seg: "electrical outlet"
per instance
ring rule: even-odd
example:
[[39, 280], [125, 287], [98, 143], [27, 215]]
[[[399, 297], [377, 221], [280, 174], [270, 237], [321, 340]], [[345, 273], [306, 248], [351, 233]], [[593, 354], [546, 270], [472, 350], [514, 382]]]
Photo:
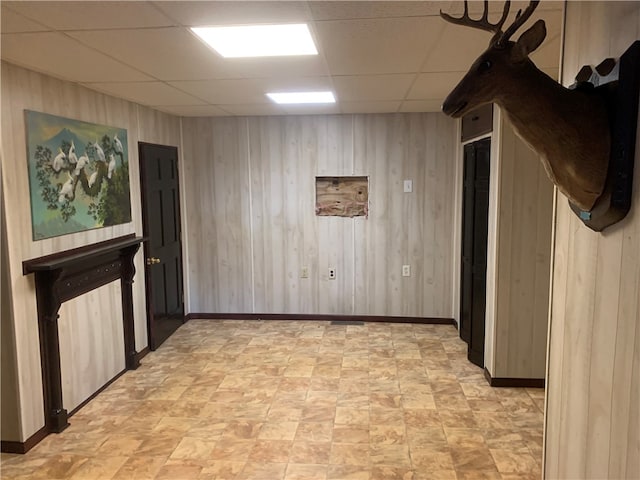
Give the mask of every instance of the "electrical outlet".
[[301, 270], [301, 278], [308, 278], [309, 276], [309, 269], [307, 266], [303, 266]]
[[410, 265], [403, 265], [402, 268], [402, 276], [405, 277], [410, 277], [411, 275], [411, 269]]
[[328, 273], [329, 279], [336, 279], [336, 269], [334, 268], [329, 268]]

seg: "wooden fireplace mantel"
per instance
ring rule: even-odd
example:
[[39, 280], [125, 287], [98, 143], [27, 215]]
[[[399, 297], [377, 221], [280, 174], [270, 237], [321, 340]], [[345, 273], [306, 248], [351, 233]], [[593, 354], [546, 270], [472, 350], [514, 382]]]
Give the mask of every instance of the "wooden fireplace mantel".
[[129, 235], [83, 247], [29, 260], [23, 262], [23, 275], [35, 273], [35, 286], [36, 292], [45, 414], [45, 428], [48, 433], [54, 432], [59, 433], [69, 425], [67, 411], [63, 406], [59, 340], [58, 333], [58, 313], [62, 303], [116, 280], [121, 280], [125, 362], [127, 370], [135, 369], [140, 365], [135, 346], [132, 285], [135, 272], [134, 257], [144, 238]]

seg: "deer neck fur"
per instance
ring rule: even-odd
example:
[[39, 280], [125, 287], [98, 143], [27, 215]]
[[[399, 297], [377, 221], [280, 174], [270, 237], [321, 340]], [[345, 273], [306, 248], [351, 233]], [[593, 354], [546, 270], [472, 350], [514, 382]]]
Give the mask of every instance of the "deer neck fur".
[[604, 100], [598, 95], [565, 88], [537, 68], [531, 61], [527, 60], [510, 81], [495, 95], [495, 101], [506, 113], [518, 135], [538, 153], [546, 171], [553, 183], [580, 208], [589, 211], [603, 191], [607, 174], [610, 145], [609, 125]]

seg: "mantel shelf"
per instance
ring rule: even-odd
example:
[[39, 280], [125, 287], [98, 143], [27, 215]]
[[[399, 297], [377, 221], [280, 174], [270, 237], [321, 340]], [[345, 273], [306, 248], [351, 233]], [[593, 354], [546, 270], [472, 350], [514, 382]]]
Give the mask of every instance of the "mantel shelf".
[[29, 260], [23, 261], [23, 274], [27, 275], [33, 272], [60, 269], [88, 259], [110, 254], [121, 249], [135, 245], [139, 245], [145, 239], [131, 235], [112, 240], [61, 252]]

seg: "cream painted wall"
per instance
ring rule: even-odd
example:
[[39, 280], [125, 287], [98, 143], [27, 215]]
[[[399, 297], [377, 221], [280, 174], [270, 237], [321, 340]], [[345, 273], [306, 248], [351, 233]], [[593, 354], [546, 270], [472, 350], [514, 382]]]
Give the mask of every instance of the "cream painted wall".
[[[294, 313], [452, 317], [452, 292], [453, 239], [455, 122], [439, 114], [394, 114], [386, 115], [303, 116], [236, 118], [183, 118], [185, 221], [191, 312]], [[367, 175], [370, 179], [370, 218], [315, 217], [315, 175]], [[413, 179], [413, 193], [403, 193], [403, 179]], [[401, 277], [402, 264], [411, 264], [412, 277]], [[337, 268], [337, 279], [328, 280], [328, 267]], [[306, 279], [299, 278], [303, 265], [309, 268], [310, 276]]]
[[[564, 197], [558, 194], [548, 362], [547, 404], [544, 475], [548, 479], [592, 478], [640, 479], [640, 128], [636, 143], [633, 205], [626, 219], [602, 233], [595, 233], [583, 226], [570, 210]], [[567, 2], [563, 71], [563, 85], [571, 84], [580, 67], [585, 64], [596, 65], [608, 57], [618, 57], [636, 40], [640, 39], [640, 4], [636, 2]]]
[[[44, 425], [36, 307], [33, 276], [22, 276], [22, 261], [32, 258], [133, 233], [142, 235], [137, 146], [138, 140], [180, 146], [180, 124], [177, 118], [30, 71], [2, 62], [2, 142], [3, 196], [6, 211], [8, 264], [3, 264], [9, 275], [16, 349], [18, 394], [21, 411], [15, 413], [21, 421], [19, 436], [2, 440], [24, 441]], [[128, 130], [132, 212], [132, 223], [68, 235], [34, 242], [31, 237], [29, 191], [27, 172], [24, 108], [86, 121], [119, 126]], [[71, 409], [83, 400], [91, 389], [117, 374], [124, 366], [117, 353], [117, 344], [122, 348], [122, 335], [119, 282], [113, 282], [98, 290], [62, 305], [60, 325], [61, 345], [68, 346], [84, 340], [84, 347], [75, 349], [70, 356], [65, 353], [62, 360], [65, 408]], [[146, 319], [142, 254], [136, 255], [136, 274], [134, 286], [134, 307], [136, 348], [139, 352], [147, 346]]]
[[492, 168], [490, 180], [490, 209], [487, 281], [487, 301], [485, 365], [493, 378], [524, 378], [545, 379], [549, 288], [551, 257], [551, 236], [553, 212], [553, 187], [537, 155], [516, 134], [503, 112], [497, 106], [494, 110], [494, 133], [492, 139]]

